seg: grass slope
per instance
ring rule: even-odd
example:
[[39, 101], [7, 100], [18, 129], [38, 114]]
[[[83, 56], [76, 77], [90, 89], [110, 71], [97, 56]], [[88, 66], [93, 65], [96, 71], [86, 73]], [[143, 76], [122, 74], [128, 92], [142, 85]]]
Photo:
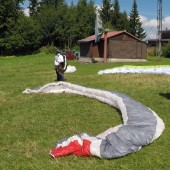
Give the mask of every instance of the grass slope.
[[85, 132], [96, 135], [110, 127], [115, 126], [121, 123], [121, 118], [116, 110], [105, 104], [102, 104], [98, 101], [80, 96], [71, 94], [21, 94], [24, 89], [41, 86], [56, 80], [53, 64], [53, 55], [37, 54], [39, 55], [20, 57], [10, 57], [0, 58], [0, 149], [0, 169], [4, 170], [13, 169], [24, 169], [49, 170], [53, 169], [58, 170], [84, 170], [88, 169], [99, 170], [119, 169], [128, 170], [144, 169], [159, 170], [170, 170], [170, 164], [169, 155], [170, 145], [170, 76], [164, 75], [138, 74], [115, 74], [99, 75], [96, 73], [100, 70], [120, 66], [127, 64], [132, 65], [170, 65], [170, 59], [162, 58], [160, 62], [153, 58], [148, 58], [149, 61], [144, 63], [109, 63], [83, 64], [76, 61], [69, 61], [69, 65], [74, 65], [78, 70], [73, 73], [64, 74], [69, 82], [89, 87], [122, 92], [127, 94], [131, 97], [141, 102], [153, 110], [164, 120], [166, 128], [162, 136], [151, 144], [145, 147], [138, 152], [129, 155], [118, 159], [107, 160], [90, 157], [91, 158], [70, 156], [54, 159], [50, 157], [49, 152], [56, 142], [62, 138]]

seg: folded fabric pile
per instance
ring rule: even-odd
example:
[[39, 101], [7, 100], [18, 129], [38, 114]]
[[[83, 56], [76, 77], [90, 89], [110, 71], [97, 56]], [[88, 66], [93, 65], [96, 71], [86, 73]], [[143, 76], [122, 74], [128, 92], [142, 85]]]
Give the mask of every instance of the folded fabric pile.
[[170, 75], [170, 67], [169, 65], [165, 65], [151, 66], [137, 66], [125, 65], [123, 66], [110, 69], [102, 70], [99, 71], [98, 74], [103, 74], [118, 73], [140, 73], [155, 74], [163, 74]]

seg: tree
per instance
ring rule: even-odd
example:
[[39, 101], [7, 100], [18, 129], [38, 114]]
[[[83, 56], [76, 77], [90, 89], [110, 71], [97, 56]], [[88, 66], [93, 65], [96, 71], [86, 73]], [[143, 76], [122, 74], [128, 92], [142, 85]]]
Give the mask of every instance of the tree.
[[11, 35], [11, 29], [15, 26], [18, 15], [18, 12], [16, 6], [16, 2], [13, 0], [7, 0], [3, 1], [1, 0], [0, 3], [0, 55], [5, 55], [7, 51], [8, 50], [6, 50], [9, 45], [9, 43], [8, 39]]
[[112, 19], [111, 20], [113, 27], [117, 30], [121, 29], [119, 27], [119, 26], [120, 20], [119, 22], [120, 18], [121, 14], [120, 16], [120, 10], [119, 1], [118, 0], [114, 0], [112, 14]]
[[63, 4], [64, 4], [64, 0], [41, 0], [40, 3], [40, 5], [49, 5], [55, 7], [57, 7]]
[[61, 19], [57, 18], [57, 11], [54, 7], [45, 5], [42, 7], [41, 7], [38, 13], [35, 17], [35, 19], [38, 24], [40, 28], [40, 32], [42, 36], [42, 45], [51, 45], [53, 44], [55, 39], [56, 39], [55, 30], [56, 24], [58, 20], [60, 20]]
[[121, 30], [128, 30], [129, 28], [129, 22], [128, 17], [126, 11], [122, 12], [120, 12], [120, 8], [119, 1], [117, 0], [115, 0], [113, 4], [112, 20], [112, 24], [114, 29], [118, 31]]
[[104, 29], [105, 28], [111, 27], [112, 23], [111, 21], [112, 17], [112, 11], [113, 13], [112, 9], [112, 6], [110, 0], [103, 0], [103, 6], [100, 11], [100, 15], [103, 25]]
[[16, 9], [20, 10], [20, 3], [23, 3], [25, 1], [23, 0], [14, 0], [16, 5]]
[[76, 39], [78, 34], [77, 30], [77, 26], [78, 28], [76, 21], [76, 6], [72, 3], [68, 8], [67, 12], [66, 13], [65, 20], [66, 22], [64, 23], [65, 27], [65, 32], [63, 34], [65, 37], [65, 42], [67, 42], [63, 45], [66, 46], [63, 48], [67, 48], [70, 49], [72, 46], [74, 42], [76, 45], [77, 41]]
[[20, 14], [18, 18], [17, 23], [11, 30], [12, 33], [8, 40], [10, 45], [7, 49], [9, 49], [11, 52], [11, 54], [17, 54], [15, 55], [22, 54], [31, 54], [33, 51], [38, 50], [40, 43], [41, 37], [38, 25], [36, 23], [33, 19], [34, 18], [24, 16], [23, 14]]
[[94, 34], [95, 22], [95, 12], [94, 1], [92, 0], [88, 3], [87, 4], [87, 0], [79, 0], [77, 5], [76, 14], [77, 31], [78, 36], [76, 37], [79, 39], [81, 39], [93, 34]]
[[129, 31], [129, 21], [126, 11], [122, 12], [124, 13], [120, 13], [120, 17], [118, 21], [117, 26], [116, 25], [117, 30], [124, 30]]
[[39, 2], [39, 0], [29, 0], [30, 4], [29, 2], [29, 6], [30, 16], [31, 16], [35, 15], [38, 10]]
[[3, 1], [0, 1], [0, 55], [11, 55], [15, 54], [31, 52], [35, 50], [36, 49], [38, 49], [40, 40], [39, 30], [36, 24], [31, 18], [27, 17], [24, 16], [22, 11], [18, 8], [18, 4], [22, 1], [17, 1], [17, 3], [13, 0], [7, 0]]
[[50, 5], [51, 4], [51, 0], [41, 0], [40, 4], [43, 5]]
[[56, 15], [55, 32], [54, 31], [55, 37], [54, 44], [61, 48], [63, 48], [70, 47], [69, 38], [71, 37], [70, 33], [72, 25], [74, 25], [74, 20], [72, 20], [72, 18], [74, 15], [75, 11], [70, 11], [70, 8], [66, 5], [67, 6], [63, 5], [65, 6], [60, 6], [60, 7], [57, 11]]
[[162, 47], [162, 55], [166, 57], [166, 58], [170, 58], [170, 42], [166, 44]]
[[141, 24], [139, 13], [138, 13], [136, 0], [133, 1], [132, 9], [130, 13], [129, 22], [129, 32], [133, 35], [140, 39], [144, 39], [146, 37], [146, 33], [142, 27], [142, 22]]

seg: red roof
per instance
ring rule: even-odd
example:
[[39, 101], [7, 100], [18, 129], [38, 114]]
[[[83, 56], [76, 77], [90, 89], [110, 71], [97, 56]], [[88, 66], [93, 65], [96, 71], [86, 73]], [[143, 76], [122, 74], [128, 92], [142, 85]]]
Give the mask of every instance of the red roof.
[[[110, 32], [107, 32], [107, 38], [113, 37], [123, 33], [125, 33], [138, 40], [140, 41], [142, 40], [140, 40], [136, 37], [125, 31], [114, 31]], [[96, 40], [95, 39], [95, 35], [91, 35], [93, 36], [90, 36], [86, 38], [80, 40], [77, 42], [88, 42]], [[104, 40], [104, 33], [102, 33], [101, 39]]]
[[[115, 31], [113, 32], [107, 32], [107, 38], [113, 37], [122, 33], [126, 31]], [[104, 32], [101, 37], [101, 39], [104, 39]]]

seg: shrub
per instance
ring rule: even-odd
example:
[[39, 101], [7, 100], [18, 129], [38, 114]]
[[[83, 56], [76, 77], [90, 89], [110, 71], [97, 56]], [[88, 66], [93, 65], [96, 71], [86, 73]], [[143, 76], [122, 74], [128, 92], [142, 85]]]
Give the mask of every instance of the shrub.
[[156, 47], [148, 47], [147, 50], [147, 55], [150, 56], [156, 56]]
[[52, 45], [51, 46], [49, 45], [46, 46], [44, 46], [39, 49], [40, 52], [43, 53], [47, 54], [51, 54], [55, 53], [55, 52], [57, 49], [58, 48]]
[[169, 43], [162, 47], [162, 55], [166, 57], [166, 58], [170, 58], [170, 41]]

